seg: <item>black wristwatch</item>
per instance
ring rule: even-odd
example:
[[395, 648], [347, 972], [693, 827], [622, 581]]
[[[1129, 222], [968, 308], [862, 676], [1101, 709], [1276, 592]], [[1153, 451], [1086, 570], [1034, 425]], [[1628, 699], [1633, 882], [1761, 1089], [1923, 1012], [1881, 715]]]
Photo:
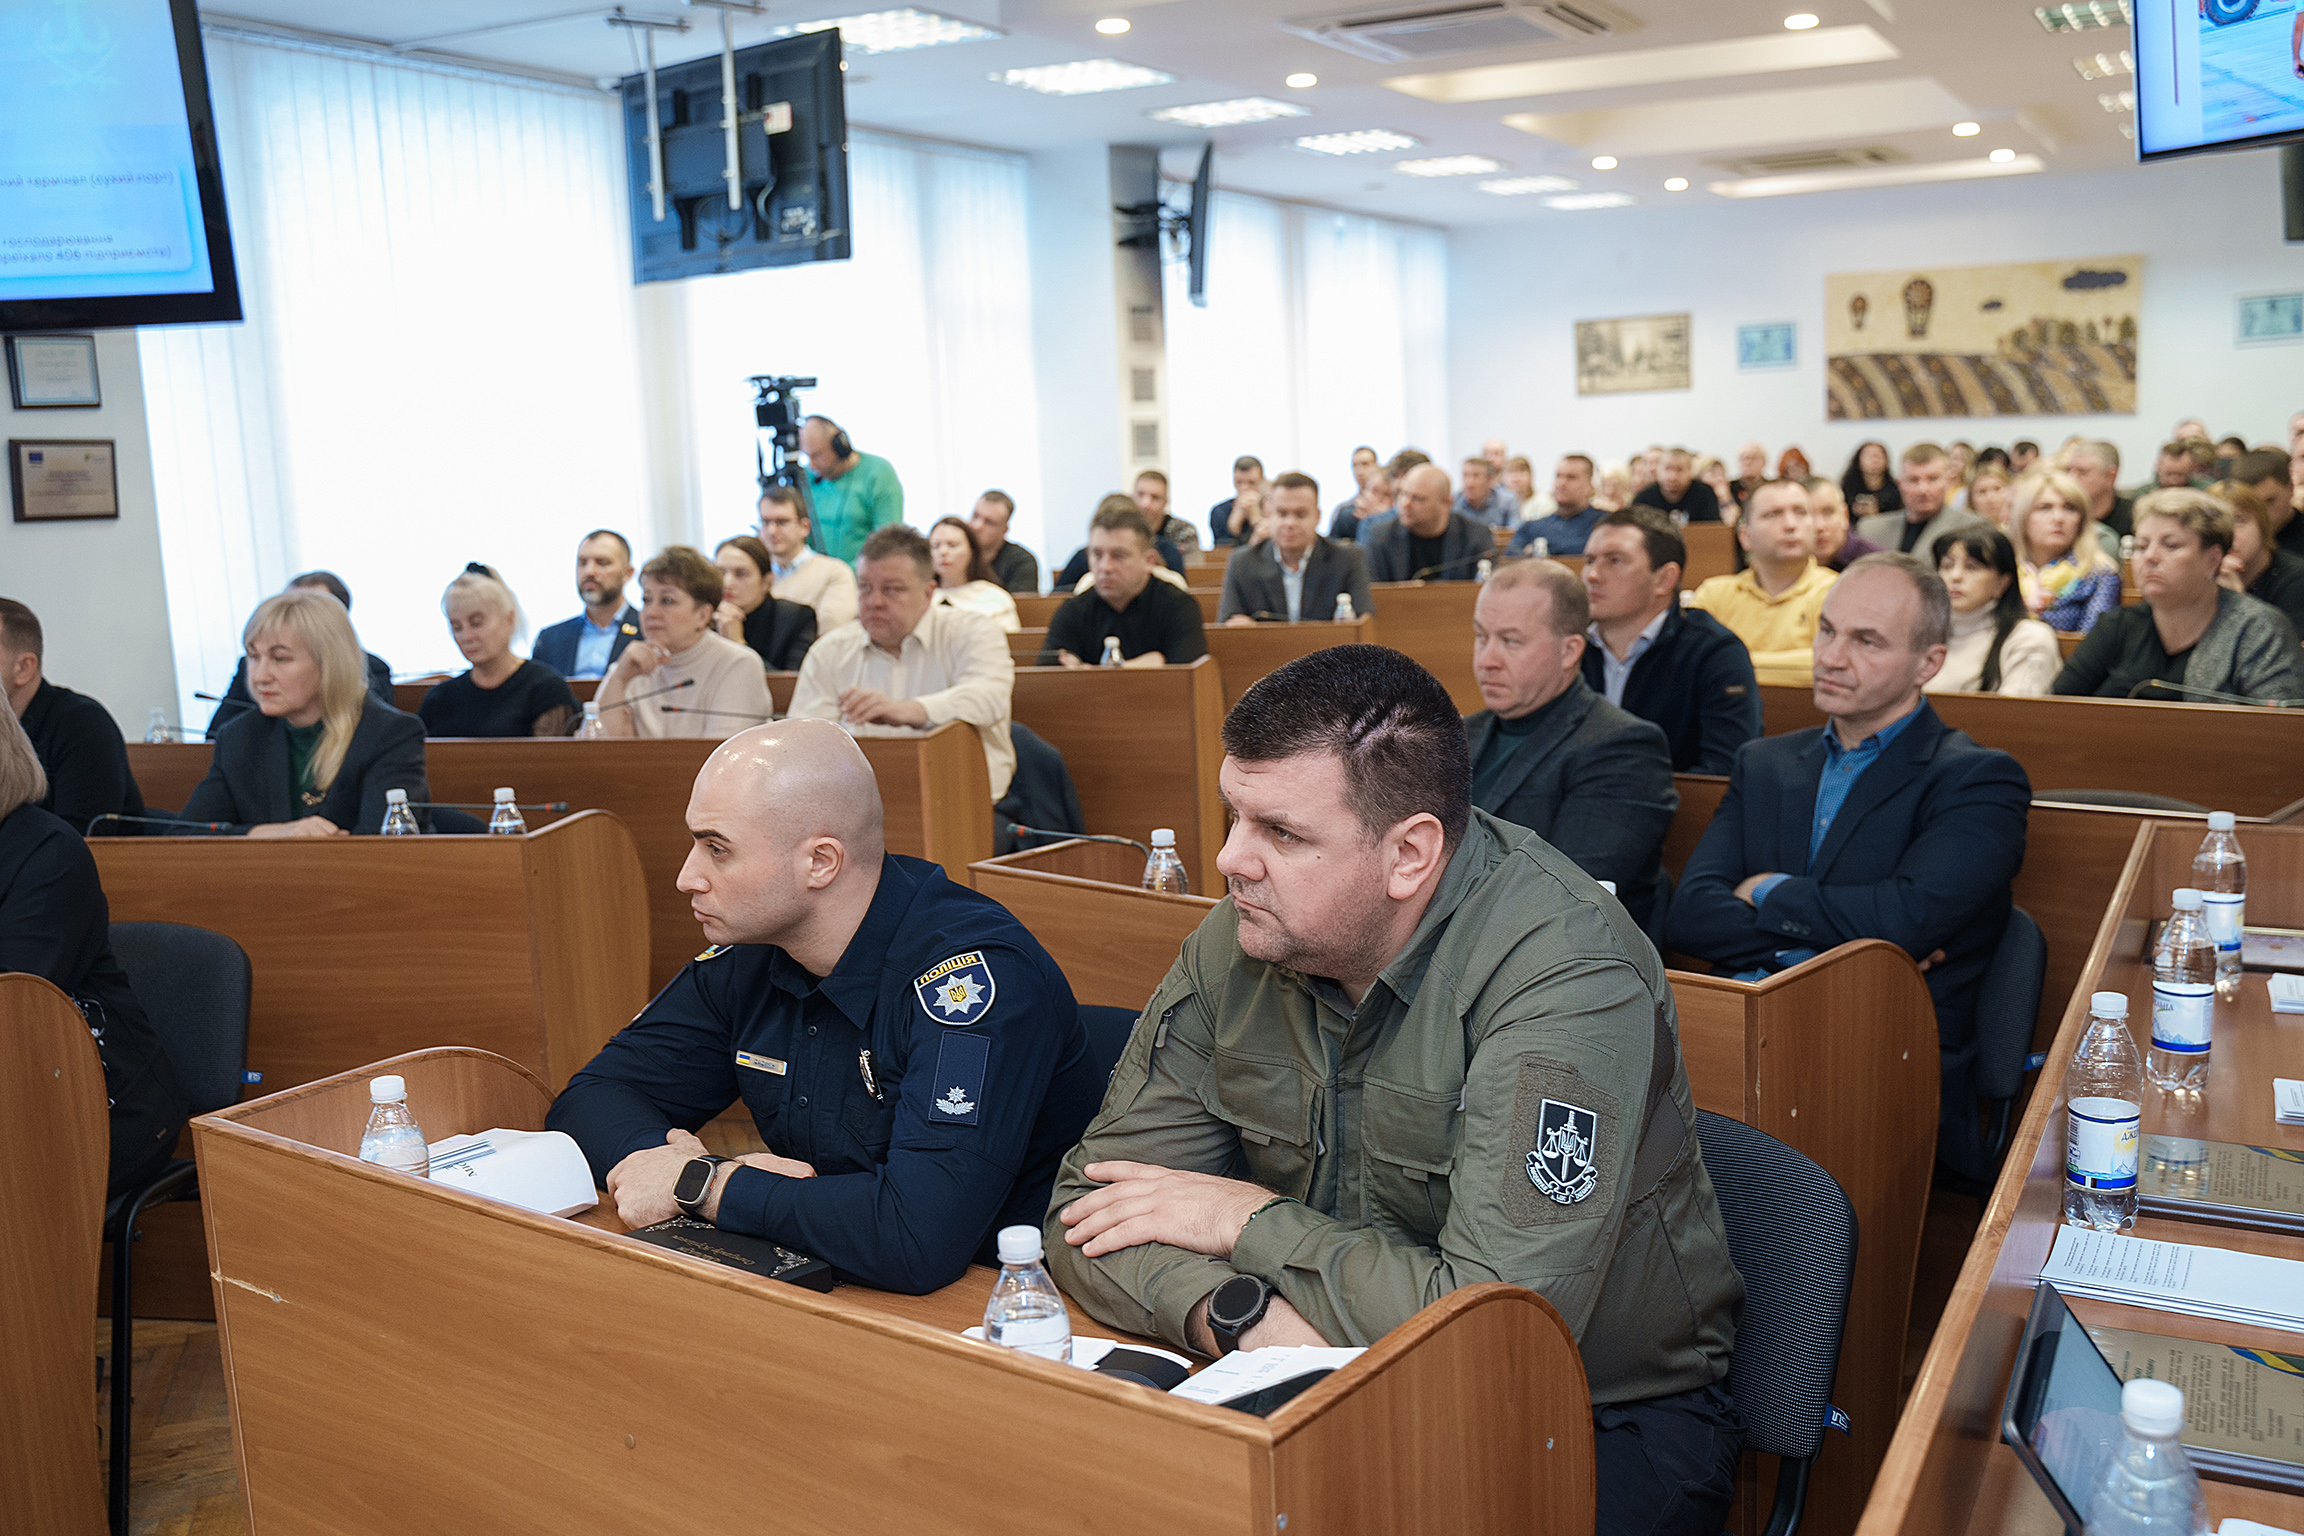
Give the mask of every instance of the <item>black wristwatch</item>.
[[717, 1167], [729, 1160], [710, 1153], [691, 1158], [683, 1167], [673, 1187], [673, 1200], [685, 1216], [695, 1220], [705, 1220], [702, 1209]]
[[1208, 1298], [1207, 1320], [1210, 1331], [1217, 1343], [1219, 1355], [1230, 1353], [1239, 1347], [1240, 1338], [1263, 1318], [1275, 1293], [1272, 1287], [1259, 1277], [1252, 1275], [1236, 1275], [1219, 1286]]

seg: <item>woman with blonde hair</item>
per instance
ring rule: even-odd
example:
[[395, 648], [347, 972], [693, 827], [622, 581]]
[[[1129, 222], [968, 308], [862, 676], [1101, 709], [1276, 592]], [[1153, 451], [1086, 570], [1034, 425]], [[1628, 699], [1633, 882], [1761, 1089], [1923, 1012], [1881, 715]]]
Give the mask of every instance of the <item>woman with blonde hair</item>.
[[429, 801], [424, 764], [424, 729], [418, 720], [379, 701], [367, 691], [364, 655], [343, 605], [326, 592], [292, 588], [259, 604], [243, 632], [248, 681], [255, 705], [217, 733], [210, 774], [194, 791], [182, 814], [185, 821], [224, 824], [229, 831], [257, 837], [332, 836], [380, 831], [389, 789], [403, 789], [414, 803]]
[[428, 737], [550, 737], [567, 735], [578, 712], [575, 697], [560, 674], [543, 664], [520, 657], [511, 647], [525, 630], [515, 596], [493, 569], [474, 561], [447, 586], [441, 604], [456, 645], [469, 664], [469, 671], [429, 689], [419, 710]]
[[2029, 473], [2015, 487], [2007, 532], [2018, 557], [2025, 603], [2034, 614], [2059, 632], [2086, 633], [2104, 613], [2120, 604], [2121, 572], [2096, 535], [2089, 499], [2081, 485], [2065, 470]]

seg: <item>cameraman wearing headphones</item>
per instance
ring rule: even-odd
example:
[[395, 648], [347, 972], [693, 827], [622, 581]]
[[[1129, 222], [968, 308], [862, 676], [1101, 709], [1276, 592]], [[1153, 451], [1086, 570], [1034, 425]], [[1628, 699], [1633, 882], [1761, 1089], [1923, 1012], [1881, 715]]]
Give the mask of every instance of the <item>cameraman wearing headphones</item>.
[[804, 419], [798, 438], [808, 466], [807, 487], [812, 514], [812, 543], [844, 564], [853, 565], [865, 540], [876, 528], [903, 521], [903, 492], [896, 473], [886, 458], [857, 452], [846, 433], [828, 417], [812, 415]]

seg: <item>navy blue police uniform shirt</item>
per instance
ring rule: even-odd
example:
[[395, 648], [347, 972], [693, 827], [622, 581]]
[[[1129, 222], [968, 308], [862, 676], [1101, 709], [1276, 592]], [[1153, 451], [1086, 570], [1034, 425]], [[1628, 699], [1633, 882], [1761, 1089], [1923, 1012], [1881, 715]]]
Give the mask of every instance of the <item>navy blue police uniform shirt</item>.
[[696, 1131], [740, 1097], [772, 1153], [811, 1164], [817, 1176], [798, 1179], [747, 1166], [732, 1173], [721, 1197], [717, 1225], [818, 1256], [860, 1282], [891, 1291], [921, 1294], [957, 1280], [971, 1261], [993, 1263], [998, 1228], [1043, 1223], [1057, 1167], [1099, 1108], [1104, 1089], [1065, 976], [1029, 932], [999, 903], [951, 882], [937, 864], [889, 854], [867, 914], [837, 966], [820, 980], [774, 945], [714, 946], [692, 962], [572, 1080], [553, 1105], [547, 1125], [574, 1137], [599, 1180], [629, 1153], [662, 1145], [671, 1126]]

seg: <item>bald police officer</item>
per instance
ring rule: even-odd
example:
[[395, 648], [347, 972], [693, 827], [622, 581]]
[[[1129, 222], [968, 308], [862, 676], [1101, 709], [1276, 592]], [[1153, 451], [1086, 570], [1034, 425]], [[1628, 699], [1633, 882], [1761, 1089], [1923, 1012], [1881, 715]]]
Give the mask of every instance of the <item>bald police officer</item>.
[[1742, 1292], [1701, 1155], [1663, 965], [1620, 905], [1535, 834], [1471, 809], [1464, 730], [1446, 691], [1414, 661], [1380, 646], [1342, 646], [1300, 657], [1253, 686], [1225, 720], [1220, 788], [1237, 819], [1218, 863], [1231, 892], [1188, 941], [1136, 1029], [1096, 1120], [1063, 1165], [1046, 1229], [1055, 1278], [1103, 1322], [1210, 1353], [1269, 1344], [1368, 1344], [1452, 1288], [1496, 1279], [1536, 1289], [1557, 1307], [1578, 1338], [1595, 1407], [1599, 1532], [1716, 1532], [1729, 1505], [1742, 1437], [1723, 1382]]
[[[797, 720], [746, 730], [721, 745], [698, 775], [686, 816], [695, 843], [678, 881], [711, 944], [567, 1085], [547, 1121], [576, 1139], [628, 1227], [689, 1215], [820, 1257], [858, 1282], [920, 1294], [956, 1280], [972, 1260], [990, 1261], [999, 1227], [1041, 1222], [1058, 1162], [1092, 1114], [1103, 1086], [1063, 975], [1038, 942], [998, 903], [951, 883], [936, 864], [885, 853], [877, 781], [852, 737], [828, 722]], [[770, 1152], [712, 1161], [694, 1132], [740, 1098]]]

